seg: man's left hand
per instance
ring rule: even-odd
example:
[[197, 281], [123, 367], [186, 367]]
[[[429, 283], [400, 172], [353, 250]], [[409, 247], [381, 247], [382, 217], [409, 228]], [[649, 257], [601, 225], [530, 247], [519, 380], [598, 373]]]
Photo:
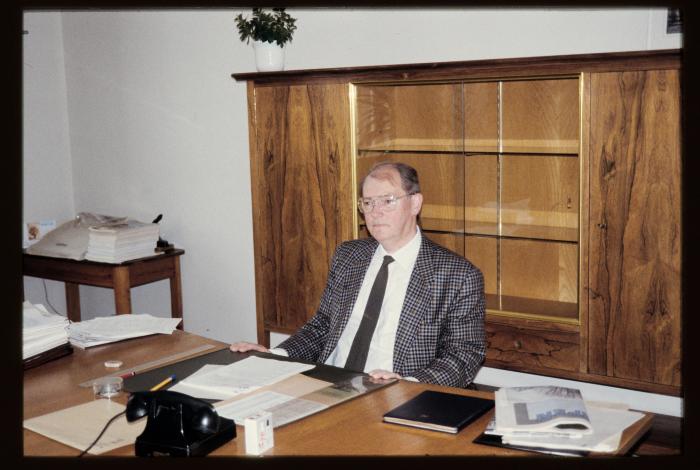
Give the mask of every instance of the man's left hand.
[[403, 379], [400, 375], [394, 372], [389, 371], [380, 369], [376, 369], [369, 372], [369, 376], [374, 379]]

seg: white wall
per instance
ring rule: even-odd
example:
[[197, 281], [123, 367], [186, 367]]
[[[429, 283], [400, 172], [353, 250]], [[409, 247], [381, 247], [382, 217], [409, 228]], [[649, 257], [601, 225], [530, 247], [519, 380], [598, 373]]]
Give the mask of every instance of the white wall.
[[[27, 31], [23, 38], [23, 222], [37, 222], [47, 220], [69, 220], [75, 215], [71, 158], [68, 125], [61, 13], [29, 14], [24, 17], [23, 30]], [[61, 312], [65, 312], [65, 299], [63, 283], [32, 278], [25, 278], [25, 297], [32, 302], [45, 304], [44, 282], [51, 303]]]
[[[58, 170], [47, 166], [53, 155], [25, 147], [25, 181], [29, 174], [26, 168], [39, 168], [40, 178], [53, 182], [57, 174], [68, 174], [59, 184], [69, 189], [67, 194], [56, 194], [25, 187], [25, 214], [43, 206], [47, 215], [32, 212], [31, 217], [70, 218], [74, 212], [87, 211], [129, 216], [148, 221], [163, 212], [162, 236], [187, 251], [182, 260], [182, 275], [185, 330], [224, 341], [255, 340], [255, 303], [246, 92], [246, 84], [233, 81], [230, 74], [255, 71], [252, 48], [239, 41], [232, 17], [250, 10], [75, 11], [56, 13], [30, 13], [25, 16], [32, 37], [47, 42], [41, 57], [43, 67], [55, 69], [42, 77], [44, 81], [62, 80], [59, 61], [62, 52], [65, 66], [66, 90], [52, 82], [48, 90], [26, 87], [25, 101], [43, 98], [50, 115], [25, 115], [26, 132], [40, 133], [55, 126], [69, 133], [70, 157], [62, 156]], [[298, 20], [294, 41], [286, 48], [287, 69], [336, 67], [671, 48], [681, 47], [680, 35], [665, 35], [666, 9], [583, 9], [495, 10], [439, 9], [324, 9], [288, 9]], [[168, 316], [170, 310], [167, 280], [132, 290], [133, 311]], [[114, 313], [113, 296], [108, 289], [81, 287], [83, 317]], [[43, 303], [43, 292], [29, 289], [28, 300]], [[52, 303], [58, 308], [63, 292], [50, 292]]]
[[[75, 186], [75, 205], [77, 210], [130, 216], [147, 222], [163, 212], [162, 237], [187, 251], [181, 260], [185, 330], [228, 342], [237, 337], [254, 337], [255, 319], [252, 225], [245, 84], [235, 82], [229, 75], [243, 65], [242, 52], [249, 52], [238, 44], [230, 12], [196, 11], [85, 12], [63, 13], [66, 70]], [[132, 290], [133, 311], [170, 316], [168, 280]], [[82, 307], [87, 317], [114, 313], [113, 295], [110, 289], [82, 288]]]

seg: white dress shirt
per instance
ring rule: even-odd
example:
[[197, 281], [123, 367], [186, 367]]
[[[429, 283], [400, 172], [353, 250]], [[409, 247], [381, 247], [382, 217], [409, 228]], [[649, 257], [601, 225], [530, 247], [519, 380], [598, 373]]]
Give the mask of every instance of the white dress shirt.
[[[372, 337], [364, 370], [368, 372], [377, 369], [393, 371], [393, 350], [401, 312], [410, 279], [418, 254], [421, 244], [421, 235], [419, 227], [412, 240], [394, 253], [387, 253], [380, 243], [374, 254], [366, 273], [351, 315], [336, 347], [324, 363], [343, 368], [347, 359], [353, 340], [361, 322], [371, 289], [383, 261], [384, 255], [390, 255], [395, 260], [388, 265], [388, 279], [384, 297], [378, 320]], [[270, 352], [287, 356], [286, 350], [278, 348], [272, 348]]]

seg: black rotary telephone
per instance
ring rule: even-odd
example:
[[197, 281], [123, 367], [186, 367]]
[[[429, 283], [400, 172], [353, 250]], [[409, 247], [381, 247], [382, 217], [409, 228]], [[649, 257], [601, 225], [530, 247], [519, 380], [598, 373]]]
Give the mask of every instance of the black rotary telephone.
[[210, 403], [178, 392], [164, 390], [162, 391], [133, 392], [127, 401], [126, 412], [127, 421], [131, 422], [147, 416], [147, 424], [142, 434], [136, 438], [135, 451], [136, 456], [203, 456], [236, 437], [235, 421], [220, 416]]

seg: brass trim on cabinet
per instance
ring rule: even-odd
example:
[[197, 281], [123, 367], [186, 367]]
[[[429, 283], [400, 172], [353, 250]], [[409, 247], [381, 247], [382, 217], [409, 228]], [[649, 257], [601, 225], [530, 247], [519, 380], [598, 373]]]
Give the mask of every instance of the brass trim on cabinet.
[[352, 198], [350, 207], [352, 212], [353, 235], [353, 239], [359, 239], [359, 222], [358, 211], [356, 207], [356, 202], [359, 197], [357, 185], [358, 184], [357, 177], [357, 102], [356, 85], [353, 83], [348, 83], [348, 97], [350, 101], [350, 125], [351, 129], [350, 136], [351, 166], [351, 180], [352, 188], [351, 192]]

